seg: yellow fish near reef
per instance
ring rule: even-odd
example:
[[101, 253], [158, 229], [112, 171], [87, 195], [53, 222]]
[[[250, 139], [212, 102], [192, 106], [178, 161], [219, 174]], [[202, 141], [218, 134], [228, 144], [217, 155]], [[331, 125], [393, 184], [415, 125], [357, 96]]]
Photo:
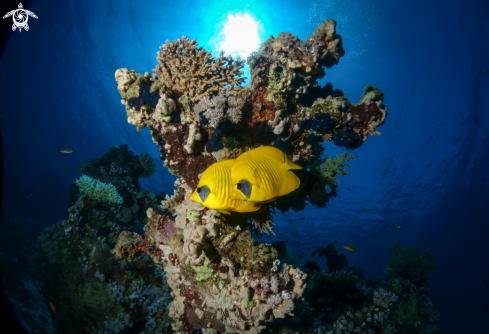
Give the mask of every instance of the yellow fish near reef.
[[231, 175], [231, 167], [235, 160], [231, 159], [214, 163], [204, 171], [194, 192], [191, 194], [190, 199], [203, 205], [208, 208], [213, 209], [225, 214], [230, 214], [229, 211], [242, 212], [251, 212], [256, 211], [260, 208], [261, 204], [231, 199], [230, 195], [232, 190]]
[[348, 245], [344, 245], [343, 247], [348, 250], [354, 252], [356, 251], [354, 248]]
[[234, 185], [231, 198], [253, 202], [268, 202], [272, 201], [277, 197], [289, 194], [298, 188], [300, 184], [299, 179], [290, 169], [302, 169], [302, 167], [291, 162], [283, 151], [271, 146], [264, 146], [253, 149], [244, 153], [237, 158], [231, 168], [232, 185]]

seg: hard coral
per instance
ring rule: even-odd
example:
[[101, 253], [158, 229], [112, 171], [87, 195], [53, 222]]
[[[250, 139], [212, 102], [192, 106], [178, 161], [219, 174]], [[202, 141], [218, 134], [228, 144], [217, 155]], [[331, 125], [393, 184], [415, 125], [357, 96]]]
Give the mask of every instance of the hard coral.
[[158, 80], [163, 82], [169, 89], [177, 94], [177, 97], [184, 95], [189, 97], [192, 101], [198, 101], [205, 96], [214, 96], [220, 94], [224, 94], [227, 89], [226, 86], [231, 85], [232, 87], [239, 86], [245, 79], [240, 77], [243, 73], [240, 69], [244, 66], [244, 62], [239, 59], [235, 60], [229, 56], [224, 56], [224, 51], [221, 52], [218, 58], [214, 58], [211, 53], [202, 48], [197, 48], [198, 44], [194, 38], [191, 42], [185, 35], [182, 39], [178, 39], [172, 42], [168, 41], [160, 47], [157, 58], [159, 63], [154, 70], [158, 76]]

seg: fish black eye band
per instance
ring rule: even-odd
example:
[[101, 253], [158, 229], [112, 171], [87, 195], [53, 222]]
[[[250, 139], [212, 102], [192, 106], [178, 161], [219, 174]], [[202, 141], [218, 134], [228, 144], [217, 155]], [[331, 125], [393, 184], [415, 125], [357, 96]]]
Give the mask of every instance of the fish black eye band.
[[252, 189], [252, 186], [250, 182], [246, 180], [240, 180], [236, 185], [236, 189], [240, 190], [247, 198], [250, 198]]
[[208, 186], [203, 186], [198, 188], [197, 189], [197, 193], [199, 196], [202, 202], [205, 202], [210, 192], [210, 190]]

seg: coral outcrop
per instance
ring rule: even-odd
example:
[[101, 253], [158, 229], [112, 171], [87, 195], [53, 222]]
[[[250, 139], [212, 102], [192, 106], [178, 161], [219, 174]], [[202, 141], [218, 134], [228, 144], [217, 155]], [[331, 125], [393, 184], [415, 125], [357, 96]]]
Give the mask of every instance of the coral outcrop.
[[[338, 63], [344, 53], [341, 36], [336, 32], [336, 21], [326, 20], [304, 41], [290, 33], [281, 33], [275, 39], [272, 35], [247, 60], [251, 74], [250, 85], [241, 87], [243, 61], [220, 54], [217, 59], [185, 36], [173, 42], [168, 41], [160, 48], [153, 76], [148, 71], [143, 75], [127, 69], [117, 69], [115, 77], [129, 123], [135, 125], [137, 130], [148, 127], [165, 166], [178, 177], [173, 196], [167, 196], [158, 207], [147, 207], [144, 237], [129, 231], [120, 233], [113, 252], [122, 261], [133, 261], [143, 254], [150, 257], [155, 266], [164, 271], [173, 298], [169, 311], [176, 333], [238, 333], [287, 332], [299, 329], [314, 330], [321, 333], [393, 333], [397, 328], [390, 311], [402, 303], [402, 298], [388, 285], [383, 285], [378, 281], [365, 280], [360, 267], [349, 267], [345, 255], [338, 255], [332, 244], [317, 251], [322, 255], [326, 255], [330, 272], [325, 274], [315, 262], [307, 262], [303, 271], [291, 264], [297, 260], [282, 242], [272, 245], [256, 241], [252, 236], [260, 237], [273, 232], [275, 209], [285, 212], [291, 209], [299, 211], [308, 203], [318, 207], [325, 207], [331, 197], [336, 196], [339, 184], [336, 175], [346, 176], [347, 163], [355, 157], [345, 153], [334, 158], [323, 157], [325, 141], [350, 150], [358, 148], [371, 136], [380, 134], [377, 128], [386, 122], [387, 108], [383, 103], [384, 95], [378, 88], [367, 85], [358, 103], [351, 103], [339, 89], [334, 90], [331, 84], [320, 87], [317, 80], [325, 76], [325, 69]], [[283, 151], [289, 159], [304, 168], [295, 172], [301, 182], [297, 190], [270, 203], [264, 203], [257, 212], [224, 215], [190, 200], [202, 173], [215, 162], [239, 157], [243, 153], [259, 146], [273, 146]], [[411, 324], [411, 318], [401, 306], [398, 320]], [[281, 263], [279, 256], [292, 263]]]
[[[37, 240], [39, 255], [38, 260], [44, 270], [45, 279], [40, 293], [56, 306], [56, 314], [52, 316], [54, 326], [58, 332], [75, 333], [123, 333], [131, 330], [140, 333], [160, 333], [170, 329], [169, 304], [172, 300], [164, 271], [154, 266], [151, 258], [139, 247], [143, 240], [140, 235], [134, 232], [136, 224], [146, 222], [146, 211], [150, 208], [156, 208], [159, 201], [163, 198], [163, 194], [154, 195], [145, 190], [141, 192], [137, 177], [143, 177], [145, 171], [137, 155], [127, 149], [127, 145], [122, 145], [118, 148], [112, 147], [108, 153], [79, 167], [86, 175], [72, 185], [68, 200], [70, 205], [67, 218], [45, 229]], [[98, 197], [88, 194], [86, 189], [94, 184], [110, 184], [114, 194], [120, 193], [121, 201], [102, 200]], [[116, 255], [124, 259], [119, 260]]]

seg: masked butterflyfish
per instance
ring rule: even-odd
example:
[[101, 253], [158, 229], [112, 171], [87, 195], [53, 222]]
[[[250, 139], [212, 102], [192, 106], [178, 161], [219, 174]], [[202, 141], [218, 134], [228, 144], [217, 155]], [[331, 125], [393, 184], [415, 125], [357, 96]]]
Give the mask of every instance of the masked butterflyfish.
[[253, 202], [268, 202], [273, 201], [276, 197], [286, 195], [297, 189], [301, 183], [299, 179], [290, 169], [302, 169], [302, 167], [291, 162], [283, 151], [271, 146], [263, 146], [246, 152], [236, 158], [231, 168], [231, 173], [233, 188], [231, 198]]
[[250, 212], [257, 211], [262, 204], [232, 199], [230, 196], [232, 191], [231, 174], [231, 166], [233, 165], [234, 159], [230, 159], [214, 163], [204, 171], [194, 192], [191, 194], [190, 199], [207, 207], [225, 214], [230, 214], [229, 211], [240, 212]]

